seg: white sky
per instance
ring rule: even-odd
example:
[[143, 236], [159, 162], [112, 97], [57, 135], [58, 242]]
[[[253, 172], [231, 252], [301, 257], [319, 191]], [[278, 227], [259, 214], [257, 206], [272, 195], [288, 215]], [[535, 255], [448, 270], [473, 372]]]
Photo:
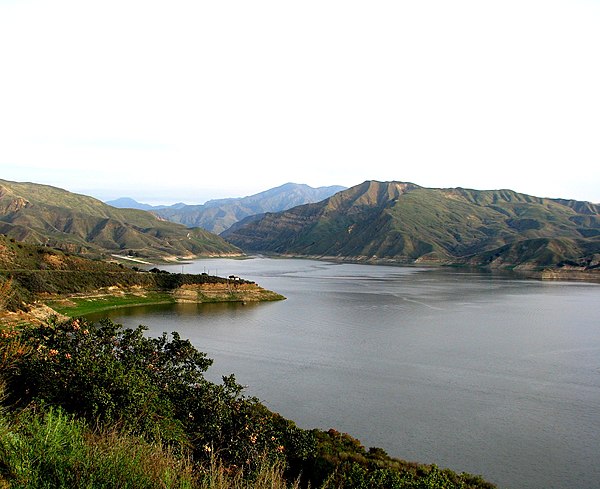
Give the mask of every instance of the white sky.
[[337, 184], [351, 186], [369, 179], [410, 181], [428, 187], [508, 188], [539, 196], [562, 197], [600, 202], [600, 1], [556, 0], [450, 1], [257, 0], [179, 1], [0, 0], [0, 179], [45, 183], [107, 199], [127, 195], [145, 203], [202, 202], [210, 198], [247, 195], [291, 181], [316, 186]]

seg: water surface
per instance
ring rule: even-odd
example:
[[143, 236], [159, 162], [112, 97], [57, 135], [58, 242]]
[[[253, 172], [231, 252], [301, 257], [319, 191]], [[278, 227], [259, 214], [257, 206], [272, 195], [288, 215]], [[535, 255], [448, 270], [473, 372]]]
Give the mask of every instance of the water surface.
[[[367, 446], [382, 446], [390, 455], [476, 473], [506, 488], [598, 488], [600, 473], [600, 285], [522, 280], [510, 276], [443, 269], [427, 269], [330, 263], [305, 260], [255, 258], [248, 260], [202, 260], [186, 266], [185, 272], [239, 275], [285, 295], [288, 300], [274, 303], [146, 306], [114, 311], [111, 317], [129, 326], [148, 325], [151, 334], [178, 331], [216, 361], [207, 376], [212, 379], [234, 372], [239, 382], [248, 386], [248, 393], [259, 397], [272, 409], [306, 427], [335, 428], [358, 437]], [[181, 272], [181, 265], [163, 268]]]

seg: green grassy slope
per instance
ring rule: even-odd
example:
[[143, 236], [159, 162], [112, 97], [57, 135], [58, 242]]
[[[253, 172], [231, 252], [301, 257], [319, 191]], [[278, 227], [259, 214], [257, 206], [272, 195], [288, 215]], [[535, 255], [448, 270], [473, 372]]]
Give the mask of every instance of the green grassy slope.
[[[70, 254], [48, 247], [28, 244], [0, 235], [0, 310], [5, 309], [14, 311], [25, 309], [35, 301], [53, 296], [93, 293], [111, 288], [126, 290], [135, 287], [148, 291], [171, 291], [184, 285], [213, 284], [227, 284], [227, 278], [204, 275], [140, 272], [119, 264], [106, 262], [98, 259], [90, 259]], [[146, 299], [139, 297], [125, 300], [133, 303], [152, 302], [151, 298]]]
[[201, 229], [188, 229], [181, 225], [161, 220], [148, 212], [131, 209], [117, 209], [107, 205], [96, 199], [49, 186], [30, 183], [19, 183], [0, 180], [0, 232], [18, 240], [39, 244], [47, 244], [77, 253], [128, 253], [147, 258], [160, 258], [182, 256], [240, 254], [239, 250], [215, 235]]
[[[141, 272], [120, 264], [110, 263], [97, 259], [93, 260], [63, 252], [53, 248], [25, 243], [0, 235], [0, 311], [26, 311], [35, 303], [50, 304], [55, 310], [71, 314], [80, 314], [113, 307], [146, 303], [176, 302], [172, 292], [181, 287], [208, 286], [211, 290], [193, 298], [201, 302], [262, 301], [284, 299], [279, 295], [257, 286], [251, 282], [239, 278], [231, 288], [228, 279], [205, 274], [157, 273]], [[71, 297], [66, 303], [61, 299]]]
[[[318, 256], [348, 257], [358, 259], [383, 259], [405, 262], [467, 263], [477, 265], [512, 266], [527, 263], [543, 266], [571, 262], [592, 264], [600, 250], [600, 206], [582, 202], [539, 198], [506, 190], [432, 189], [406, 183], [368, 181], [316, 204], [301, 206], [279, 213], [268, 213], [261, 217], [240, 222], [221, 235], [244, 250], [253, 251]], [[526, 250], [515, 245], [528, 240], [546, 240], [543, 257]], [[490, 253], [502, 255], [502, 259], [490, 259]], [[513, 246], [508, 253], [506, 246]]]

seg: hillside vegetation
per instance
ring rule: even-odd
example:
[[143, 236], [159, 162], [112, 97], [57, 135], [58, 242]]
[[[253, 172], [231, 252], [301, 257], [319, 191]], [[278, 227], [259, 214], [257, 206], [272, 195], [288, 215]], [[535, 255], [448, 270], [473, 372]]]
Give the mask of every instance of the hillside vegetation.
[[221, 384], [210, 383], [203, 375], [213, 362], [176, 333], [148, 339], [143, 328], [125, 329], [107, 320], [95, 325], [80, 318], [59, 322], [52, 320], [38, 327], [0, 331], [0, 487], [31, 489], [55, 487], [70, 489], [112, 487], [133, 488], [281, 488], [285, 487], [403, 489], [490, 489], [495, 487], [479, 477], [391, 458], [380, 448], [367, 449], [351, 436], [334, 431], [306, 430], [268, 409], [256, 398], [246, 397], [233, 375], [224, 378]]
[[346, 188], [339, 186], [334, 186], [314, 188], [303, 184], [288, 183], [278, 187], [246, 197], [212, 200], [202, 205], [177, 205], [151, 211], [156, 215], [171, 221], [184, 224], [189, 227], [200, 227], [215, 233], [221, 233], [235, 223], [249, 216], [270, 212], [279, 212], [300, 205], [320, 201]]
[[301, 206], [283, 212], [251, 217], [236, 224], [221, 235], [247, 252], [259, 252], [409, 263], [461, 264], [525, 268], [568, 267], [594, 271], [600, 264], [600, 206], [593, 203], [535, 197], [508, 190], [479, 191], [459, 188], [445, 189], [424, 188], [412, 183], [367, 181], [318, 203]]
[[0, 235], [0, 322], [4, 321], [2, 311], [29, 311], [34, 303], [45, 303], [54, 309], [68, 314], [90, 312], [120, 306], [164, 302], [235, 302], [281, 300], [283, 296], [267, 290], [254, 283], [236, 277], [235, 280], [204, 274], [185, 274], [161, 272], [156, 268], [147, 273], [119, 264], [106, 262], [98, 259], [94, 260], [70, 254], [48, 247], [28, 244]]
[[177, 257], [216, 256], [240, 254], [240, 250], [217, 236], [202, 229], [189, 229], [184, 226], [162, 220], [147, 212], [139, 210], [114, 208], [94, 198], [69, 192], [55, 187], [30, 183], [20, 183], [0, 180], [0, 233], [21, 241], [37, 244], [45, 244], [71, 252], [96, 255], [116, 253], [151, 259], [167, 259]]

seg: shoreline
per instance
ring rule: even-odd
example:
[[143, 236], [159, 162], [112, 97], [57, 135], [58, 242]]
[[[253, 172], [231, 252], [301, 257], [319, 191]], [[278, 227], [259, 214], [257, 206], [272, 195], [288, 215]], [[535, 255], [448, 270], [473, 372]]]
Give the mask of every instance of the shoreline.
[[577, 282], [600, 283], [600, 269], [588, 270], [572, 268], [533, 267], [516, 265], [512, 266], [494, 267], [455, 262], [411, 261], [402, 261], [384, 258], [350, 257], [289, 254], [279, 254], [257, 253], [249, 256], [277, 259], [307, 259], [319, 261], [326, 261], [336, 263], [344, 263], [380, 266], [391, 266], [428, 269], [435, 268], [465, 270], [513, 275], [517, 278], [527, 279], [561, 281]]
[[277, 301], [287, 299], [282, 295], [254, 284], [240, 284], [234, 287], [227, 284], [187, 284], [171, 290], [147, 289], [135, 287], [112, 289], [113, 288], [102, 289], [92, 294], [87, 293], [41, 296], [25, 310], [14, 312], [5, 311], [0, 317], [0, 324], [4, 325], [43, 322], [52, 316], [57, 316], [63, 318], [85, 316], [89, 314], [96, 314], [115, 309], [152, 305], [186, 303], [204, 304], [217, 303], [252, 303]]
[[281, 294], [265, 289], [255, 284], [242, 284], [234, 287], [224, 284], [187, 284], [172, 290], [156, 290], [122, 289], [91, 295], [72, 295], [45, 302], [61, 314], [70, 316], [88, 314], [94, 314], [109, 310], [150, 305], [185, 303], [205, 304], [212, 303], [225, 303], [268, 302], [286, 299]]

